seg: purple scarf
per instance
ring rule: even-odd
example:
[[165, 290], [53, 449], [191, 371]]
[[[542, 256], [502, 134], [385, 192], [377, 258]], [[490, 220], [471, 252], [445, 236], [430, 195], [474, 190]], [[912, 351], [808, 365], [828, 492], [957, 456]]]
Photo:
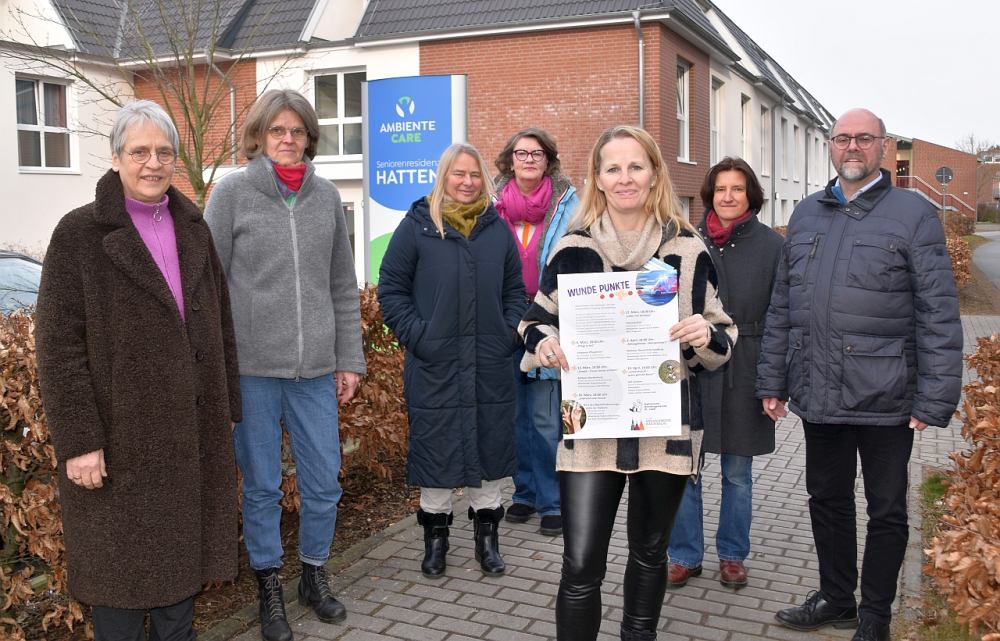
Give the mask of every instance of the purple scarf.
[[[539, 282], [538, 250], [539, 240], [543, 231], [542, 227], [552, 199], [552, 182], [550, 176], [544, 176], [532, 193], [524, 195], [517, 186], [516, 179], [512, 177], [503, 188], [495, 204], [498, 213], [507, 223], [516, 240], [522, 265], [522, 276], [528, 296], [532, 299], [537, 291]], [[526, 247], [517, 231], [517, 223], [535, 225]]]

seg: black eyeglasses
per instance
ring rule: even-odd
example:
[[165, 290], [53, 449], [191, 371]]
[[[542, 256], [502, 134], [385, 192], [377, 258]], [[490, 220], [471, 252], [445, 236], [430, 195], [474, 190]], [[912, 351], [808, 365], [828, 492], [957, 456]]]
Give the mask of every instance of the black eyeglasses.
[[847, 149], [853, 139], [859, 149], [864, 150], [871, 148], [876, 140], [884, 139], [884, 136], [877, 136], [870, 134], [860, 134], [852, 136], [842, 134], [832, 137], [830, 140], [835, 147], [842, 150]]
[[[177, 156], [173, 150], [168, 150], [164, 149], [154, 152], [158, 162], [164, 165], [172, 164]], [[126, 153], [138, 164], [144, 164], [148, 162], [152, 155], [150, 151], [146, 149], [142, 149]]]
[[276, 140], [281, 140], [285, 138], [286, 134], [290, 132], [295, 140], [301, 140], [305, 138], [308, 132], [303, 128], [293, 128], [289, 129], [283, 126], [271, 126], [267, 131], [272, 138]]
[[536, 150], [530, 151], [522, 149], [517, 149], [512, 152], [515, 158], [520, 161], [526, 161], [530, 156], [534, 161], [539, 162], [545, 158], [546, 154], [544, 150]]

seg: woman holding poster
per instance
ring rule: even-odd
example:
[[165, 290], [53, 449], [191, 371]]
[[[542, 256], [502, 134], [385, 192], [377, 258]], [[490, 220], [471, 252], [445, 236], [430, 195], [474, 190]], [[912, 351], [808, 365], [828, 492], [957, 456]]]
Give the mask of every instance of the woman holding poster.
[[[752, 457], [773, 452], [775, 446], [774, 421], [762, 412], [755, 396], [756, 366], [767, 308], [782, 246], [782, 237], [756, 218], [765, 197], [759, 182], [750, 166], [743, 159], [727, 157], [711, 168], [702, 186], [701, 195], [706, 211], [699, 228], [705, 239], [719, 275], [720, 299], [737, 324], [740, 337], [725, 368], [702, 376], [700, 386], [704, 423], [703, 451], [719, 455], [722, 501], [715, 541], [719, 560], [719, 580], [723, 586], [738, 589], [748, 584], [744, 560], [749, 556], [752, 503]], [[679, 588], [701, 573], [704, 551], [702, 482], [690, 478], [671, 535], [669, 551], [668, 588]]]
[[425, 577], [436, 578], [445, 575], [454, 488], [465, 486], [474, 527], [475, 557], [485, 575], [498, 576], [506, 571], [499, 549], [498, 526], [505, 512], [501, 503], [501, 480], [512, 475], [515, 467], [513, 423], [515, 407], [512, 355], [519, 343], [515, 331], [526, 305], [519, 257], [513, 238], [491, 203], [492, 186], [484, 160], [473, 146], [454, 143], [444, 151], [438, 165], [437, 181], [430, 195], [414, 202], [392, 236], [380, 267], [378, 296], [385, 321], [405, 348], [404, 381], [410, 431], [408, 445], [407, 482], [421, 488], [417, 520], [424, 528], [425, 555], [420, 568]]
[[[574, 186], [561, 173], [556, 143], [546, 131], [536, 128], [525, 128], [514, 134], [497, 156], [495, 164], [500, 173], [496, 181], [497, 195], [495, 206], [500, 216], [508, 225], [516, 241], [522, 265], [522, 274], [529, 301], [537, 291], [542, 267], [555, 244], [565, 233], [569, 221], [579, 202]], [[536, 512], [540, 517], [540, 534], [557, 537], [562, 530], [559, 490], [555, 467], [556, 450], [560, 432], [560, 391], [558, 371], [554, 368], [538, 368], [525, 373], [515, 372], [515, 385], [517, 392], [517, 411], [515, 425], [518, 466], [514, 478], [515, 490], [505, 518], [509, 522], [524, 523]], [[519, 362], [523, 353], [519, 350], [514, 359]]]
[[683, 424], [680, 436], [562, 441], [556, 454], [562, 502], [564, 549], [562, 573], [556, 608], [557, 637], [561, 641], [591, 641], [597, 638], [602, 616], [600, 589], [616, 514], [625, 485], [629, 486], [627, 526], [629, 549], [625, 578], [621, 640], [626, 641], [654, 641], [666, 586], [667, 547], [672, 523], [688, 478], [698, 473], [702, 434], [695, 373], [716, 368], [727, 362], [737, 332], [717, 297], [715, 272], [704, 244], [681, 214], [658, 146], [645, 130], [629, 126], [615, 126], [602, 133], [589, 156], [587, 184], [578, 210], [570, 224], [571, 231], [557, 245], [544, 270], [537, 295], [519, 327], [527, 348], [521, 370], [557, 366], [566, 371], [571, 367], [559, 343], [558, 274], [640, 270], [654, 256], [678, 270], [678, 305], [680, 322], [668, 329], [671, 339], [679, 341], [682, 359], [681, 409]]

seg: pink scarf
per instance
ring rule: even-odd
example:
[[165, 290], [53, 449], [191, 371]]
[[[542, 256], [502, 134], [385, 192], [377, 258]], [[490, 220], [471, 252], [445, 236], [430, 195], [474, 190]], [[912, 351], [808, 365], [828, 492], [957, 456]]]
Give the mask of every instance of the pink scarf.
[[[552, 182], [550, 177], [544, 176], [534, 191], [526, 197], [519, 189], [513, 176], [504, 186], [495, 205], [499, 214], [507, 223], [515, 239], [522, 265], [522, 277], [529, 300], [533, 299], [538, 288], [540, 276], [538, 261], [538, 248], [543, 229], [544, 219], [551, 203], [552, 193]], [[516, 228], [517, 223], [534, 225], [534, 229], [526, 246], [521, 241]]]
[[706, 228], [708, 235], [713, 243], [719, 248], [728, 242], [735, 227], [749, 219], [756, 213], [752, 210], [748, 210], [739, 218], [731, 223], [728, 227], [724, 227], [714, 209], [708, 211], [706, 218]]
[[543, 222], [551, 202], [552, 194], [552, 182], [550, 176], [544, 176], [534, 191], [526, 196], [521, 192], [516, 183], [516, 179], [512, 177], [504, 187], [495, 205], [501, 216], [510, 223], [524, 222], [533, 225], [537, 225]]

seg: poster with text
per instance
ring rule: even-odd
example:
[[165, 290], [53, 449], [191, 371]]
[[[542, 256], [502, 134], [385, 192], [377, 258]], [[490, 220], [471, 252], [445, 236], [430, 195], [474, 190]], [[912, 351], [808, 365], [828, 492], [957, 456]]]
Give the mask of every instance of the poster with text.
[[677, 271], [664, 264], [664, 268], [653, 271], [574, 274], [559, 274], [558, 281], [560, 343], [571, 369], [562, 373], [562, 393], [561, 412], [563, 435], [565, 439], [673, 436], [681, 434], [680, 380], [682, 376], [679, 343], [669, 339], [669, 328], [678, 322]]

